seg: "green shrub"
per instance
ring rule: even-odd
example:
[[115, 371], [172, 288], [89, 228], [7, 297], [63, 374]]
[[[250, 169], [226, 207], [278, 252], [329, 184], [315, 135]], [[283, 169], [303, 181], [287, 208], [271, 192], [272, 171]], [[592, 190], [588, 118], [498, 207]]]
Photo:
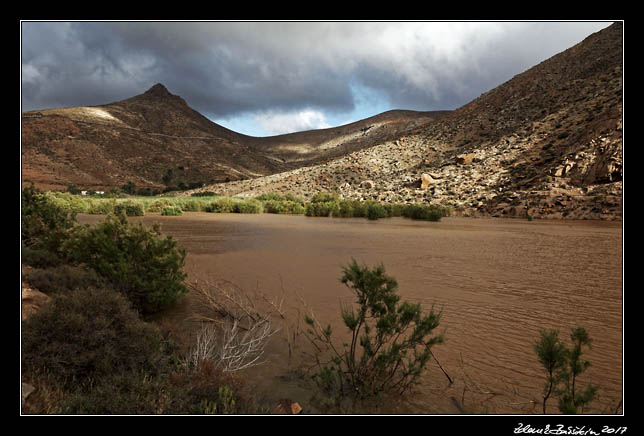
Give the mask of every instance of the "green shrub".
[[306, 216], [319, 216], [326, 217], [337, 214], [340, 207], [340, 203], [338, 195], [332, 192], [319, 192], [314, 195], [306, 206], [305, 211]]
[[254, 198], [262, 203], [263, 212], [267, 213], [282, 214], [304, 214], [306, 210], [305, 201], [291, 193], [283, 195], [276, 193], [265, 193]]
[[204, 360], [197, 367], [190, 371], [185, 371], [175, 375], [173, 379], [173, 394], [170, 402], [164, 412], [170, 414], [190, 414], [194, 415], [207, 414], [240, 414], [257, 413], [255, 406], [252, 399], [242, 394], [244, 390], [243, 379], [235, 376], [231, 373], [222, 371], [212, 361]]
[[402, 215], [402, 205], [398, 204], [383, 203], [373, 200], [364, 201], [347, 199], [338, 200], [338, 207], [333, 212], [333, 216], [340, 217], [363, 217], [372, 220], [376, 220], [381, 218], [385, 218]]
[[169, 199], [165, 198], [161, 198], [163, 199], [158, 199], [149, 204], [146, 209], [149, 212], [161, 212], [165, 207], [169, 207], [174, 205], [174, 202]]
[[53, 201], [51, 196], [46, 195], [32, 185], [22, 189], [21, 204], [21, 238], [22, 246], [30, 249], [32, 253], [40, 253], [40, 259], [48, 258], [52, 261], [60, 255], [60, 248], [62, 244], [68, 237], [69, 232], [76, 224], [76, 213], [58, 202]]
[[361, 217], [366, 218], [368, 213], [368, 210], [366, 202], [363, 202], [359, 200], [348, 200], [352, 203], [351, 204], [353, 215], [353, 217]]
[[338, 202], [338, 208], [334, 210], [334, 216], [339, 217], [346, 217], [346, 218], [354, 216], [353, 201], [347, 199], [343, 199]]
[[65, 209], [72, 213], [76, 214], [81, 213], [86, 213], [88, 206], [88, 202], [85, 197], [67, 192], [56, 192], [58, 193], [51, 192], [47, 192], [43, 195], [46, 195], [50, 201], [64, 209]]
[[590, 366], [590, 362], [582, 359], [582, 347], [586, 346], [590, 349], [592, 341], [584, 328], [577, 327], [572, 329], [570, 337], [573, 346], [570, 350], [560, 341], [557, 330], [541, 331], [540, 338], [534, 345], [534, 349], [539, 361], [546, 371], [547, 381], [544, 388], [543, 405], [543, 413], [546, 414], [546, 402], [552, 394], [558, 395], [558, 409], [565, 414], [572, 414], [583, 413], [584, 407], [594, 400], [599, 387], [588, 383], [584, 390], [580, 390], [576, 379]]
[[373, 200], [368, 200], [364, 201], [347, 199], [339, 199], [337, 194], [328, 192], [319, 192], [313, 196], [310, 202], [306, 205], [305, 212], [306, 216], [362, 217], [372, 220], [383, 218], [403, 216], [412, 219], [419, 220], [438, 221], [444, 216], [450, 216], [450, 210], [441, 206], [416, 204], [406, 205], [398, 203], [386, 203]]
[[141, 320], [125, 298], [114, 291], [104, 288], [86, 288], [57, 294], [53, 300], [22, 324], [22, 358], [23, 370], [34, 375], [39, 375], [67, 389], [90, 389], [95, 380], [130, 371], [140, 371], [144, 373], [155, 373], [163, 359], [161, 337], [157, 329]]
[[221, 197], [214, 200], [205, 206], [204, 209], [205, 212], [224, 213], [230, 213], [234, 212], [235, 206], [234, 202], [231, 198], [227, 197]]
[[177, 206], [165, 206], [161, 211], [161, 215], [164, 216], [179, 216], [183, 215], [183, 211], [181, 207]]
[[114, 214], [119, 215], [123, 214], [126, 216], [144, 216], [145, 212], [144, 208], [142, 203], [129, 200], [121, 202], [117, 202], [114, 207]]
[[147, 373], [140, 371], [127, 371], [129, 372], [111, 374], [93, 381], [91, 389], [76, 389], [66, 396], [58, 408], [57, 413], [68, 415], [149, 415], [162, 413], [172, 388], [169, 377], [152, 377]]
[[64, 261], [63, 257], [56, 251], [45, 248], [38, 248], [34, 246], [27, 247], [23, 245], [21, 248], [21, 261], [22, 265], [27, 265], [36, 268], [44, 268], [55, 267], [63, 263]]
[[304, 205], [305, 201], [304, 199], [292, 193], [288, 193], [284, 195], [284, 199], [288, 201], [292, 201]]
[[384, 203], [383, 206], [385, 209], [388, 217], [399, 217], [403, 215], [404, 205], [403, 205], [399, 203]]
[[337, 193], [331, 192], [327, 192], [324, 191], [314, 194], [310, 201], [313, 203], [317, 203], [320, 202], [324, 203], [329, 202], [334, 202], [339, 200], [339, 197]]
[[439, 221], [444, 215], [444, 209], [439, 206], [433, 205], [411, 204], [404, 207], [402, 214], [404, 217], [416, 220]]
[[197, 212], [201, 211], [202, 207], [202, 202], [197, 200], [185, 200], [180, 203], [180, 206], [183, 211], [190, 212]]
[[233, 212], [237, 213], [248, 214], [257, 214], [262, 213], [263, 209], [261, 202], [255, 199], [249, 199], [247, 200], [242, 200], [235, 203]]
[[88, 207], [85, 213], [92, 214], [103, 214], [107, 215], [108, 214], [113, 213], [117, 202], [113, 199], [108, 200], [96, 199], [88, 199]]
[[338, 201], [329, 201], [325, 202], [319, 201], [317, 202], [311, 202], [306, 205], [305, 212], [306, 216], [316, 216], [327, 217], [336, 214], [339, 209], [339, 205]]
[[565, 414], [572, 414], [583, 413], [585, 407], [595, 399], [599, 386], [588, 383], [582, 391], [577, 383], [578, 377], [590, 366], [590, 362], [586, 360], [582, 359], [582, 347], [586, 345], [590, 350], [592, 341], [585, 329], [581, 327], [577, 327], [572, 329], [570, 337], [572, 344], [572, 348], [567, 351], [567, 366], [562, 370], [561, 377], [564, 386], [558, 391], [559, 396], [558, 409]]
[[432, 336], [440, 321], [440, 313], [435, 313], [433, 309], [424, 315], [420, 304], [402, 302], [396, 293], [397, 283], [393, 277], [386, 275], [383, 265], [373, 268], [358, 265], [355, 260], [344, 268], [341, 280], [356, 296], [355, 305], [344, 306], [341, 311], [343, 321], [351, 335], [340, 350], [332, 340], [331, 325], [323, 329], [309, 314], [304, 318], [309, 327], [307, 333], [318, 350], [329, 352], [331, 356], [324, 365], [320, 356], [316, 356], [320, 370], [313, 377], [323, 389], [341, 396], [345, 395], [370, 396], [384, 392], [401, 394], [409, 390], [417, 382], [431, 355], [431, 347], [443, 342], [443, 335]]
[[366, 207], [367, 205], [367, 218], [370, 220], [376, 220], [382, 218], [387, 218], [387, 212], [383, 205], [378, 202], [374, 201], [368, 201]]
[[290, 209], [290, 213], [293, 214], [304, 214], [306, 209], [305, 208], [304, 203], [297, 201], [292, 201], [286, 200], [289, 201]]
[[265, 193], [254, 198], [261, 203], [263, 212], [277, 214], [304, 214], [306, 210], [305, 201], [301, 198], [291, 193], [288, 193], [284, 195], [277, 193]]
[[302, 214], [305, 212], [305, 208], [302, 203], [289, 200], [280, 200], [272, 199], [270, 200], [266, 200], [262, 202], [263, 208], [264, 213], [284, 214]]
[[263, 209], [265, 213], [280, 214], [288, 213], [284, 200], [269, 199], [269, 200], [262, 200], [263, 205]]
[[42, 292], [48, 295], [52, 295], [76, 289], [81, 289], [100, 286], [102, 282], [98, 275], [92, 270], [72, 265], [63, 264], [59, 265], [33, 269], [25, 269], [22, 276], [23, 280], [27, 282], [32, 286]]
[[184, 267], [185, 251], [178, 248], [175, 239], [161, 236], [160, 227], [156, 222], [150, 230], [141, 223], [129, 224], [125, 216], [108, 215], [104, 221], [93, 226], [85, 225], [76, 227], [72, 237], [64, 243], [63, 249], [68, 259], [72, 262], [84, 264], [110, 283], [119, 291], [125, 294], [140, 313], [145, 314], [154, 313], [176, 302], [186, 292]]

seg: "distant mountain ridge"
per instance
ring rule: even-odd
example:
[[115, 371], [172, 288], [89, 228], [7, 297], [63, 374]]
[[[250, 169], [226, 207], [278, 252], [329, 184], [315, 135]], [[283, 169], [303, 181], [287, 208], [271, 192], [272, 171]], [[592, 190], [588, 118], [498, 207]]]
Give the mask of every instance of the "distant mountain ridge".
[[190, 107], [184, 99], [169, 92], [160, 82], [138, 96], [100, 106], [49, 109], [22, 113], [22, 177], [46, 189], [65, 189], [71, 184], [88, 189], [108, 189], [121, 186], [131, 180], [139, 187], [164, 188], [163, 176], [171, 169], [175, 177], [175, 184], [180, 181], [187, 185], [198, 182], [213, 183], [258, 177], [324, 161], [393, 137], [409, 129], [442, 116], [445, 112], [392, 111], [340, 127], [268, 137], [252, 137], [232, 131], [211, 121]]

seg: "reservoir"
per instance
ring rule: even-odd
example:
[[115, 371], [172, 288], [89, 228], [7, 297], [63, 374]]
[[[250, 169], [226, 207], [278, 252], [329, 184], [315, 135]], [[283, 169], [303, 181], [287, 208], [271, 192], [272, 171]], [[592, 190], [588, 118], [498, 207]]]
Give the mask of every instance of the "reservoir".
[[[341, 305], [353, 302], [353, 293], [339, 281], [343, 267], [353, 260], [371, 266], [383, 264], [388, 274], [396, 278], [401, 299], [421, 303], [423, 308], [441, 310], [440, 332], [444, 332], [445, 342], [432, 349], [437, 360], [431, 360], [417, 387], [403, 400], [380, 400], [365, 404], [341, 405], [340, 413], [423, 414], [487, 413], [492, 414], [540, 414], [545, 373], [532, 349], [541, 329], [559, 329], [562, 340], [569, 345], [570, 329], [584, 326], [592, 340], [592, 348], [582, 355], [592, 364], [578, 379], [580, 387], [589, 382], [599, 386], [599, 396], [586, 413], [612, 414], [619, 408], [623, 389], [623, 255], [622, 224], [613, 222], [568, 221], [446, 217], [437, 223], [394, 218], [371, 221], [360, 218], [327, 218], [262, 214], [221, 214], [193, 212], [176, 218], [153, 214], [129, 219], [146, 223], [160, 222], [162, 233], [173, 236], [185, 250], [188, 280], [204, 283], [225, 280], [248, 292], [259, 292], [275, 301], [281, 301], [290, 324], [289, 331], [304, 330], [302, 301], [324, 325], [330, 324], [339, 340], [347, 333], [340, 315]], [[302, 333], [292, 345], [294, 353], [289, 355], [283, 329], [272, 337], [262, 364], [243, 372], [259, 399], [268, 403], [284, 397], [298, 402], [306, 413], [323, 413], [322, 400], [309, 379], [299, 376], [302, 365], [313, 363], [303, 353], [311, 350]], [[179, 320], [188, 318], [192, 305], [190, 294], [172, 316]], [[82, 215], [78, 221], [88, 223], [102, 219], [98, 216]], [[549, 399], [549, 413], [557, 413], [556, 398]]]

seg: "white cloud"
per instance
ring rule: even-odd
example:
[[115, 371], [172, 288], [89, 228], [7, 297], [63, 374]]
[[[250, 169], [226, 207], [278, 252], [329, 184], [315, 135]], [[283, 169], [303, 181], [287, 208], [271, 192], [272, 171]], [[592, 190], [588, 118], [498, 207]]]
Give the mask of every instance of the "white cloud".
[[21, 80], [23, 84], [32, 83], [37, 83], [42, 79], [42, 74], [38, 71], [37, 67], [30, 64], [22, 64], [22, 69]]
[[270, 111], [255, 115], [255, 119], [269, 135], [277, 135], [301, 131], [319, 129], [331, 127], [328, 123], [324, 114], [319, 111], [311, 109], [305, 109], [300, 111], [282, 112]]

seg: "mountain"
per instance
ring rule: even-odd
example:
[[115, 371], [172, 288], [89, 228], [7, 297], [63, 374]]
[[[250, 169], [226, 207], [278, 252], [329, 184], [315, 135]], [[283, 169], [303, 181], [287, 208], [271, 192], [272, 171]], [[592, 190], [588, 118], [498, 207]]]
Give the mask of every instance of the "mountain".
[[393, 140], [403, 134], [413, 131], [421, 126], [434, 122], [451, 111], [436, 111], [422, 112], [406, 110], [391, 110], [372, 117], [338, 127], [306, 131], [283, 135], [250, 139], [247, 143], [256, 151], [262, 151], [275, 157], [292, 166], [300, 167], [309, 165], [317, 161], [327, 161], [386, 141]]
[[334, 128], [261, 138], [239, 134], [214, 123], [193, 109], [181, 97], [171, 94], [163, 84], [156, 84], [144, 93], [128, 99], [100, 106], [61, 108], [22, 113], [22, 181], [32, 181], [43, 189], [66, 189], [71, 183], [82, 189], [107, 190], [132, 182], [138, 187], [162, 189], [168, 184], [197, 185], [255, 178], [325, 161], [397, 136], [403, 132], [442, 116], [447, 112], [392, 111], [351, 124]]
[[264, 192], [293, 192], [307, 197], [320, 190], [335, 190], [348, 198], [411, 202], [431, 202], [451, 206], [456, 213], [467, 215], [618, 220], [622, 218], [623, 166], [622, 120], [623, 85], [623, 23], [617, 22], [484, 94], [469, 103], [430, 122], [403, 133], [396, 138], [375, 143], [371, 147], [348, 153], [331, 161], [255, 179], [222, 184], [205, 188], [229, 195], [254, 195]]
[[45, 189], [66, 189], [69, 184], [91, 189], [110, 189], [133, 181], [138, 187], [165, 188], [167, 171], [172, 170], [172, 184], [206, 183], [203, 189], [229, 195], [256, 195], [266, 192], [289, 192], [308, 197], [321, 190], [334, 190], [348, 198], [406, 202], [431, 202], [450, 206], [461, 215], [620, 220], [622, 216], [623, 168], [622, 118], [623, 92], [623, 23], [616, 22], [572, 47], [544, 61], [453, 111], [432, 112], [392, 111], [340, 127], [261, 138], [242, 135], [215, 124], [188, 106], [182, 98], [172, 94], [160, 83], [139, 96], [102, 106], [51, 109], [22, 113], [22, 177]]

